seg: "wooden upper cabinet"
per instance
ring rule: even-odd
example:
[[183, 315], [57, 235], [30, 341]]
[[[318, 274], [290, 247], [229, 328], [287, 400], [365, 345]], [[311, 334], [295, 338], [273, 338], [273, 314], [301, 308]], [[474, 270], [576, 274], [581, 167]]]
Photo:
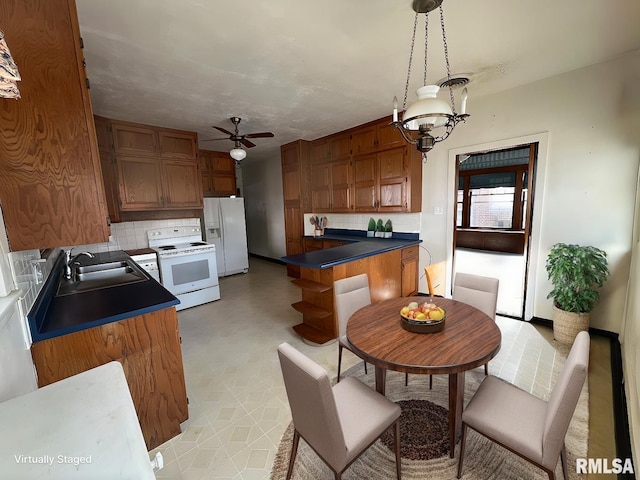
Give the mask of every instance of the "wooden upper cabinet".
[[2, 27], [22, 78], [18, 85], [21, 95], [19, 100], [1, 100], [0, 157], [0, 198], [10, 249], [14, 251], [106, 242], [110, 237], [97, 141], [89, 92], [87, 86], [76, 7], [73, 0], [50, 0], [42, 2], [26, 2], [22, 0], [2, 0]]
[[331, 172], [332, 166], [330, 163], [312, 164], [311, 167], [310, 181], [311, 201], [311, 209], [316, 212], [327, 212], [331, 211]]
[[406, 193], [408, 176], [405, 160], [405, 148], [398, 148], [386, 151], [377, 154], [378, 179], [379, 183], [378, 192], [378, 211], [391, 212], [400, 212], [408, 210], [408, 202]]
[[235, 161], [230, 156], [228, 152], [222, 152], [203, 150], [198, 150], [198, 156], [201, 173], [202, 192], [204, 196], [226, 196], [237, 194]]
[[117, 161], [119, 178], [123, 179], [120, 184], [120, 209], [124, 211], [133, 211], [155, 209], [171, 209], [194, 208], [202, 206], [202, 196], [201, 189], [196, 187], [200, 185], [199, 170], [196, 163], [177, 159], [168, 159], [161, 162], [154, 158], [144, 157], [118, 156]]
[[377, 153], [355, 156], [353, 160], [353, 170], [354, 210], [360, 212], [372, 211], [383, 212], [400, 212], [409, 211], [407, 196], [407, 190], [408, 172], [406, 167], [405, 156], [406, 149], [402, 147]]
[[115, 153], [119, 155], [139, 155], [157, 156], [159, 152], [158, 138], [155, 128], [143, 125], [112, 121], [111, 128]]
[[351, 136], [348, 132], [343, 134], [339, 134], [329, 137], [330, 153], [330, 158], [334, 160], [343, 158], [349, 156], [351, 153]]
[[100, 136], [105, 138], [100, 143], [111, 142], [112, 150], [100, 150], [110, 216], [113, 221], [145, 220], [163, 218], [182, 218], [186, 216], [197, 216], [203, 205], [203, 184], [205, 180], [200, 170], [209, 171], [201, 166], [202, 158], [198, 156], [196, 133], [95, 117], [96, 130], [101, 132]]
[[375, 125], [370, 125], [372, 126], [361, 127], [354, 130], [351, 135], [351, 146], [352, 154], [355, 155], [373, 152], [377, 149], [377, 134]]
[[162, 162], [164, 183], [163, 188], [163, 207], [174, 209], [203, 207], [203, 196], [201, 188], [200, 174], [197, 163], [178, 159], [166, 159]]
[[120, 207], [121, 211], [136, 210], [158, 209], [163, 208], [162, 175], [159, 163], [157, 159], [150, 157], [117, 156], [117, 163], [118, 174], [120, 181]]
[[158, 140], [160, 153], [161, 157], [168, 158], [180, 158], [195, 159], [197, 156], [197, 134], [193, 132], [176, 131], [168, 129], [160, 129], [158, 132]]
[[386, 118], [376, 123], [377, 149], [380, 150], [402, 146], [406, 144], [399, 130], [390, 124], [391, 118]]
[[352, 212], [351, 189], [351, 162], [349, 157], [344, 159], [337, 161], [331, 163], [330, 170], [331, 180], [330, 178], [331, 188], [330, 203], [332, 212]]
[[315, 163], [329, 161], [331, 158], [331, 151], [329, 142], [327, 138], [320, 138], [322, 139], [315, 140], [310, 143], [309, 155], [311, 163]]
[[107, 118], [96, 116], [94, 116], [94, 123], [96, 132], [97, 140], [98, 147], [101, 152], [111, 152], [112, 148], [112, 138], [110, 128], [111, 128], [109, 120]]
[[376, 192], [377, 186], [377, 158], [375, 153], [366, 155], [354, 156], [352, 163], [353, 165], [353, 186], [354, 210], [358, 212], [368, 212], [375, 211], [377, 198]]

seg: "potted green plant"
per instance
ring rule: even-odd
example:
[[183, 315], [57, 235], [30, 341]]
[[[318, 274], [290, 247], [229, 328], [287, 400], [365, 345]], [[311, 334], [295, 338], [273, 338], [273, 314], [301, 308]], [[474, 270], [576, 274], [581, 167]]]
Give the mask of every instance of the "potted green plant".
[[375, 232], [376, 228], [376, 223], [374, 219], [372, 218], [370, 218], [368, 223], [367, 236], [368, 237], [374, 237]]
[[603, 285], [609, 273], [606, 257], [606, 252], [593, 246], [583, 246], [572, 244], [558, 243], [552, 247], [546, 261], [546, 269], [553, 288], [546, 298], [553, 298], [553, 321], [554, 337], [558, 342], [570, 345], [579, 331], [588, 330], [590, 313], [599, 299], [598, 289]]
[[390, 219], [388, 219], [384, 226], [384, 238], [392, 238], [392, 224]]
[[382, 220], [383, 219], [378, 219], [375, 229], [375, 237], [377, 237], [382, 238], [384, 235], [384, 226]]

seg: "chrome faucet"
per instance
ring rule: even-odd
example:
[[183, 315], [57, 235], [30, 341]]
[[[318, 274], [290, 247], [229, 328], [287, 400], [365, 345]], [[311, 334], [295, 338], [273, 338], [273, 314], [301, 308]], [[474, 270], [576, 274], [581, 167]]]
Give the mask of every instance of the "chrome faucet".
[[70, 280], [74, 279], [75, 275], [73, 273], [73, 266], [79, 262], [75, 262], [79, 256], [85, 255], [90, 258], [94, 258], [94, 255], [92, 253], [85, 251], [86, 252], [81, 252], [72, 257], [71, 256], [72, 249], [65, 252], [65, 276], [64, 274], [65, 279]]

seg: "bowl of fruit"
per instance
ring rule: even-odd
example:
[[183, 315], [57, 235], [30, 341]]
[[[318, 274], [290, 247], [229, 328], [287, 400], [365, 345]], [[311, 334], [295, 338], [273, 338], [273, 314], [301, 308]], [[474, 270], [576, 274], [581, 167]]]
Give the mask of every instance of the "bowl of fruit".
[[445, 323], [446, 313], [444, 309], [431, 302], [418, 303], [412, 302], [400, 310], [402, 328], [415, 333], [432, 333], [441, 331], [444, 327]]

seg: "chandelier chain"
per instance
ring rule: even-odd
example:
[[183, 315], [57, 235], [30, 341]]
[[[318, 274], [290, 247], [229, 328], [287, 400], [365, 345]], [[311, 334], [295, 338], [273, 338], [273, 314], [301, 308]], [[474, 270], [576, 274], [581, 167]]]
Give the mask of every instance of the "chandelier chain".
[[416, 12], [414, 20], [413, 32], [410, 51], [407, 77], [402, 108], [402, 112], [406, 111], [406, 106], [408, 95], [409, 86], [411, 73], [412, 61], [416, 34], [418, 19], [418, 12]]
[[448, 46], [446, 38], [444, 18], [444, 13], [442, 3], [439, 8], [442, 32], [443, 43], [445, 58], [447, 74], [447, 81], [449, 89], [450, 99], [452, 108], [452, 112], [455, 118], [456, 114], [456, 110], [453, 92], [453, 89], [451, 83], [451, 73], [449, 60], [448, 53]]
[[427, 56], [428, 49], [428, 31], [429, 17], [428, 13], [425, 13], [425, 49], [424, 68], [423, 85], [427, 85], [427, 81], [428, 61], [427, 63], [428, 55]]

